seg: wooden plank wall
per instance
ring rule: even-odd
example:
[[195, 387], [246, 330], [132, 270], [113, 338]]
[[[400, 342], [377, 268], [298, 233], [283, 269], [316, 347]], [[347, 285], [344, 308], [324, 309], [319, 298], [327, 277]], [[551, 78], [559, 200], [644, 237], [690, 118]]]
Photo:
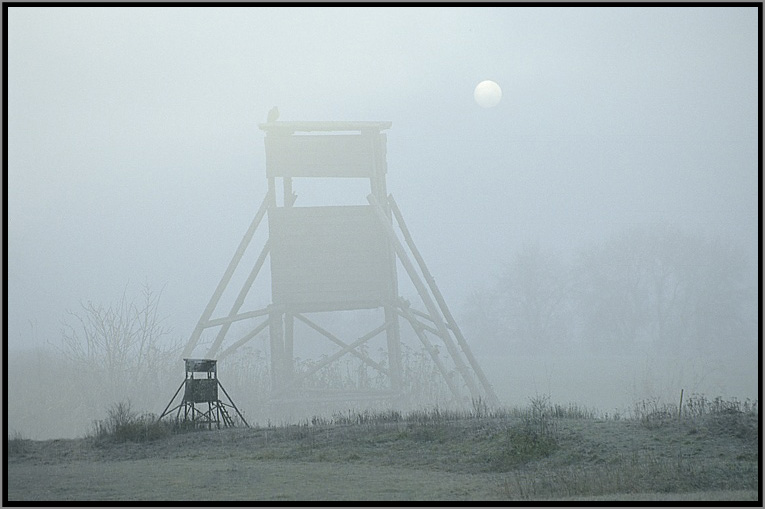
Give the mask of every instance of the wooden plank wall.
[[269, 135], [265, 137], [267, 177], [375, 177], [375, 154], [384, 149], [385, 143], [385, 134], [372, 134], [353, 135]]
[[269, 213], [269, 222], [271, 249], [271, 271], [273, 304], [283, 305], [292, 310], [349, 309], [380, 306], [382, 301], [388, 301], [394, 298], [395, 267], [389, 263], [392, 247], [373, 210], [368, 206], [332, 206], [328, 207], [307, 207], [273, 208]]

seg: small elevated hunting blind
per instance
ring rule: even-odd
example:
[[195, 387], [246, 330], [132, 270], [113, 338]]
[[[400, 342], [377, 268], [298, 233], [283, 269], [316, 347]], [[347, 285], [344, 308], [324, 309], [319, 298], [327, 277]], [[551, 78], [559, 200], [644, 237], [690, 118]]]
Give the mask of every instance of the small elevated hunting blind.
[[[245, 425], [249, 427], [246, 421], [224, 389], [217, 377], [217, 361], [210, 359], [184, 359], [186, 375], [184, 380], [160, 416], [159, 420], [175, 412], [175, 422], [180, 425], [190, 425], [196, 427], [206, 427], [210, 430], [214, 424], [219, 429], [221, 424], [225, 427], [234, 427], [234, 422], [226, 409], [227, 406], [234, 409]], [[171, 406], [182, 389], [184, 390], [180, 404], [172, 408]], [[220, 400], [218, 391], [219, 387], [228, 399], [229, 403], [224, 403]]]
[[[455, 402], [463, 403], [480, 398], [492, 405], [498, 401], [417, 249], [392, 196], [388, 196], [386, 185], [386, 133], [392, 122], [294, 122], [272, 121], [258, 125], [265, 133], [267, 193], [186, 345], [184, 356], [192, 355], [206, 329], [218, 329], [214, 339], [207, 342], [206, 357], [221, 360], [231, 355], [268, 328], [271, 378], [270, 401], [397, 399], [402, 395], [402, 370], [399, 317], [407, 321], [445, 379]], [[294, 178], [368, 179], [369, 189], [365, 205], [306, 207], [295, 206]], [[387, 389], [368, 389], [314, 392], [305, 383], [321, 369], [344, 355], [352, 355], [387, 379]], [[345, 311], [364, 309], [383, 309], [383, 323], [356, 339], [341, 339], [308, 317], [308, 313]], [[213, 314], [255, 233], [267, 214], [268, 238], [229, 312], [214, 318]], [[294, 338], [296, 321], [303, 324], [341, 348], [331, 355], [320, 360], [305, 372], [294, 372]], [[270, 255], [271, 304], [261, 309], [242, 309], [245, 298]], [[397, 261], [403, 267], [421, 299], [422, 310], [398, 296]], [[387, 360], [378, 363], [367, 354], [363, 345], [382, 333], [386, 334]], [[261, 317], [262, 321], [240, 337], [228, 338], [232, 324]], [[436, 349], [444, 344], [455, 369], [449, 369]], [[277, 205], [277, 180], [283, 189], [282, 205]], [[394, 219], [404, 240], [394, 231]]]

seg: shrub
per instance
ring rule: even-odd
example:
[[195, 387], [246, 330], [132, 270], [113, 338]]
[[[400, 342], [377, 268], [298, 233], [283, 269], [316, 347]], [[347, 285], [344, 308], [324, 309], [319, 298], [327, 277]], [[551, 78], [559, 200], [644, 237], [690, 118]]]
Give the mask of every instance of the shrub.
[[552, 419], [555, 413], [554, 408], [550, 403], [548, 395], [531, 398], [529, 407], [522, 413], [520, 423], [507, 429], [498, 449], [489, 459], [491, 469], [495, 471], [507, 471], [525, 463], [547, 457], [559, 448], [559, 433], [557, 423]]
[[8, 456], [15, 456], [22, 455], [26, 453], [29, 447], [29, 440], [24, 438], [20, 431], [15, 431], [8, 435], [7, 442], [7, 447], [6, 449]]
[[633, 406], [633, 417], [639, 421], [643, 426], [649, 429], [654, 429], [664, 427], [677, 420], [678, 416], [678, 409], [677, 405], [661, 403], [658, 398], [640, 400]]
[[704, 395], [693, 394], [687, 398], [683, 408], [683, 415], [689, 417], [700, 417], [708, 415], [726, 415], [747, 413], [758, 415], [758, 402], [747, 399], [742, 402], [735, 398], [729, 400], [725, 400], [719, 396], [712, 400], [707, 399]]
[[726, 400], [719, 396], [711, 400], [703, 395], [693, 394], [683, 402], [682, 408], [674, 404], [660, 403], [659, 398], [645, 399], [635, 404], [633, 410], [633, 418], [637, 419], [643, 426], [649, 429], [657, 429], [681, 422], [690, 423], [695, 427], [700, 426], [713, 434], [720, 436], [731, 436], [754, 443], [758, 443], [759, 437], [759, 417], [758, 402], [747, 399], [743, 401], [733, 398]]
[[729, 436], [738, 438], [755, 444], [759, 444], [759, 425], [756, 414], [743, 413], [721, 414], [713, 415], [709, 420], [707, 425], [710, 432], [719, 436]]
[[107, 419], [94, 421], [94, 437], [97, 442], [104, 443], [108, 442], [117, 443], [130, 441], [135, 442], [143, 442], [155, 440], [166, 437], [171, 433], [172, 425], [158, 420], [155, 415], [150, 413], [138, 414], [132, 411], [129, 401], [114, 404], [107, 411]]

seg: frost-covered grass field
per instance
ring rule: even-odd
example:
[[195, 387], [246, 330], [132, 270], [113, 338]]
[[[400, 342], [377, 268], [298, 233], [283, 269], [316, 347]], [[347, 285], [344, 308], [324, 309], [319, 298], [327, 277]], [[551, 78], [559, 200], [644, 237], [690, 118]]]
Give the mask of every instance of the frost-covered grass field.
[[148, 424], [121, 430], [107, 427], [83, 439], [32, 441], [18, 436], [8, 437], [8, 501], [37, 500], [188, 501], [263, 500], [387, 501], [576, 500], [759, 501], [759, 411], [756, 403], [715, 400], [697, 396], [685, 402], [680, 417], [676, 407], [644, 401], [636, 405], [630, 418], [606, 418], [582, 407], [554, 405], [545, 397], [532, 398], [528, 407], [499, 410], [478, 407], [469, 413], [433, 409], [405, 414], [394, 412], [336, 414], [333, 418], [315, 418], [296, 425], [243, 428], [177, 433]]

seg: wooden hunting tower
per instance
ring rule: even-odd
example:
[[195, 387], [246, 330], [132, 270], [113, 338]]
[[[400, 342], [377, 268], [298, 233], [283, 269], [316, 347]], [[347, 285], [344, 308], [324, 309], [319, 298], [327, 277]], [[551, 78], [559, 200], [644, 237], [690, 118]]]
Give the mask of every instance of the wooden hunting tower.
[[[247, 428], [248, 424], [219, 381], [217, 375], [217, 361], [210, 359], [184, 359], [186, 375], [183, 381], [158, 419], [175, 414], [174, 418], [176, 425], [198, 427], [217, 428], [234, 426], [234, 421], [225, 407], [233, 408]], [[183, 395], [179, 404], [171, 408], [175, 399], [183, 389]], [[219, 387], [228, 399], [228, 404], [224, 403], [219, 396]]]
[[[206, 353], [206, 358], [224, 359], [267, 328], [270, 340], [271, 400], [332, 399], [396, 399], [402, 392], [400, 317], [407, 321], [445, 379], [455, 402], [463, 403], [480, 398], [492, 405], [498, 401], [446, 304], [411, 237], [399, 209], [386, 187], [386, 131], [391, 122], [286, 122], [273, 120], [258, 126], [265, 132], [266, 172], [269, 190], [190, 338], [183, 357], [191, 356], [206, 329], [219, 328]], [[309, 392], [302, 386], [309, 377], [344, 355], [353, 355], [383, 375], [389, 382], [386, 390], [360, 390], [318, 394]], [[297, 207], [292, 178], [368, 178], [369, 190], [365, 205]], [[343, 311], [383, 308], [384, 322], [367, 333], [350, 341], [339, 338], [307, 317], [306, 313]], [[268, 238], [228, 314], [217, 318], [212, 317], [217, 305], [254, 234], [267, 214]], [[294, 373], [293, 341], [296, 321], [302, 322], [341, 349], [313, 365], [307, 372]], [[271, 304], [262, 309], [242, 310], [245, 299], [269, 255], [271, 278]], [[419, 309], [399, 296], [397, 270], [399, 262], [416, 289], [424, 309]], [[387, 338], [387, 363], [376, 362], [360, 347], [383, 332]], [[262, 317], [262, 321], [243, 336], [228, 342], [227, 334], [235, 322]], [[450, 370], [436, 347], [444, 345], [454, 366]], [[277, 182], [283, 186], [282, 206], [277, 205]], [[394, 219], [404, 240], [394, 231]]]

